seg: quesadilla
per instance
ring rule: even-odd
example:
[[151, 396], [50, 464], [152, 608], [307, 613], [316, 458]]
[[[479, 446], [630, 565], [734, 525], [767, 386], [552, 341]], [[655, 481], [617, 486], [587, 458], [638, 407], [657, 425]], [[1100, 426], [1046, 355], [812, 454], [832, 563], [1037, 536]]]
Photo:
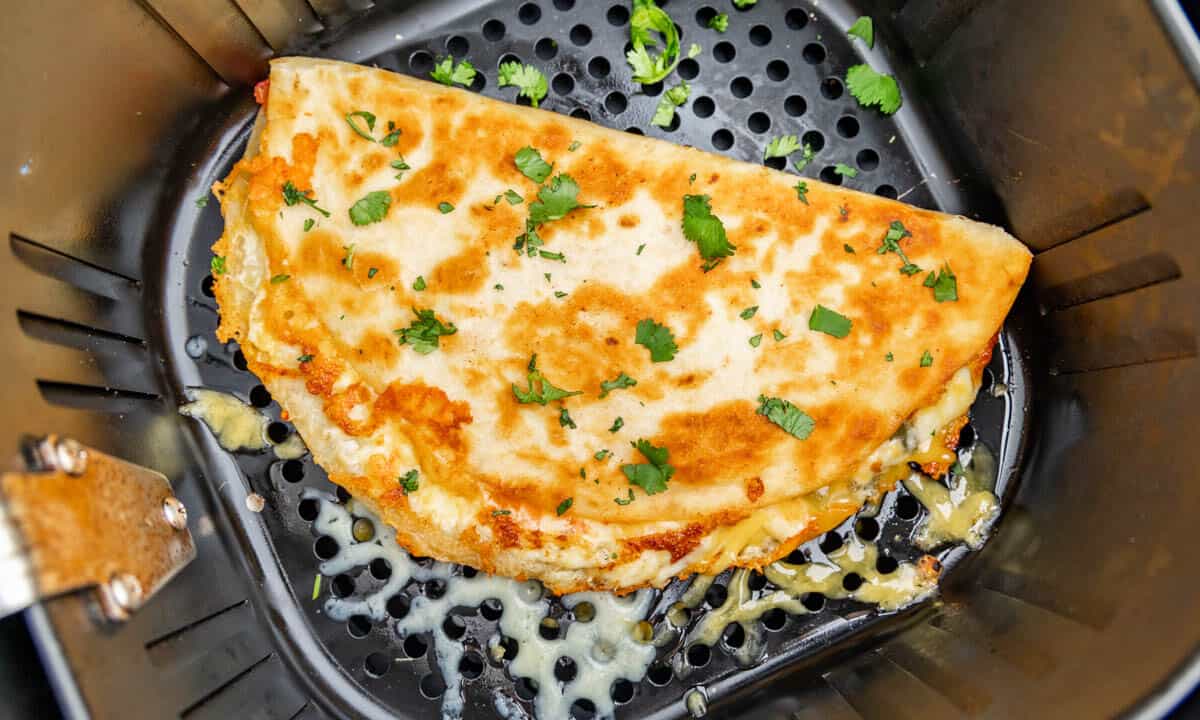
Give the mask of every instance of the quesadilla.
[[275, 59], [246, 155], [216, 188], [227, 225], [213, 258], [221, 340], [234, 340], [329, 476], [389, 523], [408, 551], [510, 577], [539, 579], [555, 592], [661, 586], [675, 576], [765, 565], [836, 525], [920, 464], [934, 474], [945, 470], [1004, 317], [1029, 269], [1030, 253], [1003, 230], [656, 140], [372, 68], [316, 59]]

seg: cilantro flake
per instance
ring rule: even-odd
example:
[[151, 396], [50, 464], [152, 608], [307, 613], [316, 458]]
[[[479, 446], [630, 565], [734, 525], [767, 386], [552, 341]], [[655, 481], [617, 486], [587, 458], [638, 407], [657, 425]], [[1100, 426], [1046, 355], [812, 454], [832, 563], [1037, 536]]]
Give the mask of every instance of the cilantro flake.
[[419, 292], [425, 290], [427, 286], [426, 279], [425, 281], [424, 277], [419, 275], [413, 283], [412, 285], [412, 289]]
[[635, 498], [633, 490], [630, 488], [627, 490], [628, 494], [626, 498], [614, 498], [614, 502], [619, 505], [624, 506], [628, 505], [633, 502]]
[[510, 205], [517, 205], [524, 202], [524, 198], [512, 189], [507, 189], [503, 196]]
[[840, 339], [846, 337], [850, 332], [852, 325], [852, 321], [846, 317], [821, 305], [817, 305], [810, 316], [809, 325], [810, 330], [821, 332]]
[[682, 222], [683, 234], [687, 240], [696, 243], [701, 257], [712, 264], [709, 269], [724, 258], [734, 255], [737, 247], [729, 242], [722, 221], [712, 213], [709, 195], [684, 195], [683, 200], [683, 217]]
[[773, 334], [774, 340], [777, 342], [781, 341], [787, 337], [783, 332], [778, 329], [774, 329]]
[[367, 276], [369, 279], [374, 277], [378, 272], [378, 268], [374, 267], [370, 267], [368, 270]]
[[278, 284], [286, 282], [290, 279], [290, 274], [277, 274], [270, 278], [270, 284]]
[[920, 359], [920, 367], [930, 367], [933, 363], [933, 357], [930, 351], [927, 348], [923, 353]]
[[314, 354], [306, 354], [299, 355], [296, 361], [300, 364], [305, 364], [311, 362], [314, 358]]
[[315, 220], [312, 218], [307, 218], [304, 222], [303, 227], [303, 231], [306, 232], [310, 231], [315, 225]]
[[864, 107], [876, 106], [885, 114], [892, 115], [900, 108], [902, 101], [899, 87], [894, 77], [878, 73], [867, 64], [858, 64], [849, 68], [846, 77], [846, 86], [851, 95]]
[[804, 143], [802, 150], [802, 156], [800, 160], [793, 163], [794, 166], [797, 171], [802, 171], [811, 163], [815, 156], [815, 152], [810, 143]]
[[353, 244], [343, 246], [346, 253], [340, 262], [349, 270], [353, 270], [353, 266], [355, 250], [355, 245]]
[[317, 206], [316, 201], [312, 196], [313, 190], [300, 191], [290, 180], [285, 182], [282, 188], [282, 194], [286, 205], [290, 207], [302, 203], [306, 204], [326, 217], [330, 217], [331, 213], [324, 209]]
[[739, 9], [746, 9], [756, 4], [757, 0], [733, 0], [734, 5]]
[[419, 473], [417, 469], [412, 469], [398, 479], [405, 496], [419, 489]]
[[799, 181], [795, 187], [797, 193], [798, 199], [806, 205], [810, 205], [807, 198], [808, 187], [806, 181]]
[[451, 212], [455, 209], [454, 205], [448, 202], [443, 201], [438, 203], [438, 210], [443, 214], [447, 214]]
[[402, 157], [391, 162], [390, 167], [399, 171], [395, 176], [395, 180], [401, 180], [403, 176], [403, 171], [411, 169], [411, 168]]
[[436, 81], [448, 86], [458, 85], [467, 86], [471, 85], [476, 75], [476, 70], [470, 62], [464, 59], [456, 65], [453, 56], [447, 56], [436, 64], [430, 73], [430, 77]]
[[922, 270], [909, 260], [899, 243], [905, 237], [911, 237], [911, 234], [900, 221], [892, 221], [881, 243], [880, 247], [876, 249], [876, 253], [882, 255], [892, 251], [900, 257], [903, 264], [899, 271], [903, 274], [912, 276]]
[[505, 509], [498, 509], [492, 511], [491, 515], [494, 517], [507, 516], [512, 514], [511, 510]]
[[885, 356], [885, 361], [889, 362], [889, 363], [894, 361], [894, 355], [892, 352], [888, 352]]
[[799, 440], [805, 440], [810, 436], [815, 426], [815, 422], [812, 417], [792, 404], [787, 400], [760, 395], [758, 399], [760, 405], [756, 413], [765, 416], [768, 420]]
[[226, 274], [226, 258], [223, 256], [215, 255], [211, 258], [210, 265], [210, 271], [214, 276]]
[[624, 425], [624, 421], [622, 417], [618, 416], [614, 421], [609, 430], [610, 433], [615, 433], [619, 431]]
[[958, 299], [956, 278], [947, 262], [935, 275], [931, 270], [924, 284], [933, 289], [933, 295], [936, 302], [940, 303], [950, 301], [955, 303]]
[[749, 338], [749, 346], [756, 348], [760, 346], [763, 337], [761, 333]]
[[577, 425], [570, 415], [567, 408], [565, 406], [560, 408], [559, 419], [559, 425], [562, 427], [572, 429], [577, 429]]
[[842, 163], [836, 163], [834, 169], [835, 173], [843, 177], [853, 179], [858, 175], [857, 169]]
[[556, 514], [561, 517], [564, 514], [572, 507], [573, 503], [573, 497], [568, 497], [559, 504], [556, 509]]
[[707, 27], [721, 33], [727, 32], [729, 19], [727, 13], [719, 13], [708, 20]]
[[608, 449], [603, 449], [596, 452], [593, 456], [595, 460], [600, 461], [604, 461], [612, 454]]
[[391, 194], [387, 191], [375, 191], [369, 193], [354, 203], [349, 210], [349, 217], [354, 225], [361, 226], [381, 221], [386, 215], [391, 203]]
[[612, 380], [605, 380], [600, 383], [601, 389], [600, 398], [604, 398], [613, 390], [632, 387], [637, 385], [637, 381], [622, 371], [621, 371], [617, 377]]
[[657, 447], [644, 439], [639, 439], [634, 446], [648, 462], [637, 464], [626, 464], [621, 466], [622, 471], [631, 485], [640, 486], [649, 496], [667, 490], [669, 481], [675, 472], [675, 468], [668, 463], [670, 453], [666, 447]]
[[513, 86], [519, 89], [518, 97], [523, 96], [529, 100], [532, 107], [537, 108], [540, 101], [546, 96], [548, 89], [548, 83], [544, 74], [536, 68], [530, 65], [524, 65], [515, 61], [502, 63], [498, 70], [500, 87]]
[[750, 306], [741, 311], [738, 315], [744, 320], [748, 320], [753, 318], [759, 308], [756, 306]]
[[771, 158], [785, 158], [789, 155], [801, 149], [800, 141], [796, 135], [784, 135], [771, 139], [765, 148], [763, 157], [764, 161]]
[[[354, 132], [365, 139], [375, 142], [375, 139], [372, 134], [376, 120], [376, 116], [369, 112], [360, 110], [351, 112], [345, 115], [345, 119], [347, 123]], [[358, 124], [355, 118], [361, 118], [365, 123], [365, 131], [362, 125]]]
[[[629, 20], [631, 48], [626, 54], [627, 61], [633, 70], [633, 81], [643, 84], [651, 84], [662, 80], [672, 72], [680, 61], [680, 49], [678, 31], [672, 18], [652, 0], [633, 0], [633, 9]], [[646, 48], [658, 46], [660, 37], [663, 44], [663, 52], [653, 57]]]
[[664, 362], [673, 359], [678, 349], [671, 331], [666, 326], [656, 323], [653, 319], [645, 318], [637, 323], [635, 335], [635, 343], [646, 347], [650, 352], [652, 362]]
[[757, 280], [752, 278], [750, 282], [753, 289], [760, 289], [761, 285]]
[[847, 36], [858, 37], [866, 44], [869, 49], [873, 49], [874, 39], [874, 31], [872, 19], [868, 16], [860, 16], [847, 31]]
[[531, 358], [527, 366], [527, 387], [524, 391], [514, 383], [511, 386], [516, 399], [520, 404], [536, 403], [543, 406], [551, 402], [582, 394], [582, 391], [568, 391], [555, 386], [536, 368], [536, 352]]
[[418, 319], [407, 328], [398, 329], [393, 332], [400, 337], [400, 344], [412, 345], [414, 350], [421, 354], [430, 354], [440, 346], [439, 337], [456, 334], [457, 328], [451, 323], [444, 323], [435, 317], [435, 311], [431, 309], [418, 309], [414, 307], [412, 310]]
[[535, 183], [542, 183], [550, 176], [553, 166], [545, 161], [538, 150], [529, 145], [518, 150], [514, 158], [515, 165], [520, 172]]
[[574, 152], [582, 146], [582, 142], [575, 140], [570, 143], [567, 148], [568, 152]]
[[665, 128], [670, 126], [676, 115], [676, 107], [683, 105], [687, 100], [690, 94], [690, 86], [685, 81], [666, 90], [660, 99], [651, 122], [652, 125]]
[[847, 243], [846, 242], [843, 246], [844, 251], [849, 254], [856, 254], [855, 250], [852, 246]]

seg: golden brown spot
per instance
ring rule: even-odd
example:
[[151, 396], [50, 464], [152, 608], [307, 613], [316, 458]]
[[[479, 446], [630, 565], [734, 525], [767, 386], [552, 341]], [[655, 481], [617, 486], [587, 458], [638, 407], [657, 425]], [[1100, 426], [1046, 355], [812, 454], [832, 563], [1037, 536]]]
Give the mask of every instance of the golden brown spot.
[[756, 476], [748, 480], [746, 484], [746, 496], [751, 503], [755, 502], [764, 494], [764, 484], [760, 477]]
[[451, 401], [441, 388], [428, 386], [423, 383], [402, 384], [397, 382], [391, 384], [377, 399], [375, 405], [377, 409], [395, 415], [410, 423], [432, 425], [445, 429], [455, 429], [473, 421], [469, 403], [462, 401]]
[[682, 531], [670, 531], [633, 538], [623, 541], [624, 545], [635, 553], [640, 553], [646, 550], [665, 551], [670, 553], [671, 561], [675, 562], [689, 554], [699, 543], [706, 533], [706, 526], [696, 523], [688, 524]]
[[637, 216], [630, 214], [622, 214], [619, 219], [619, 225], [624, 228], [634, 228], [641, 222]]
[[653, 442], [657, 445], [664, 445], [670, 450], [670, 463], [677, 469], [672, 484], [688, 484], [703, 485], [718, 479], [712, 470], [719, 467], [721, 476], [750, 475], [759, 472], [774, 446], [788, 436], [756, 413], [754, 404], [748, 401], [729, 401], [702, 412], [683, 412], [666, 415], [662, 420], [660, 432]]

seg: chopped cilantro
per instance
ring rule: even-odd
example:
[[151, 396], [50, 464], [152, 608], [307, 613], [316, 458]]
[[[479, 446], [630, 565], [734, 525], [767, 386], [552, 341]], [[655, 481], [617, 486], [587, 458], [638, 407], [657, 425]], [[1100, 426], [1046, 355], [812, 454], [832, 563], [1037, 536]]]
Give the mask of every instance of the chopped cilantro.
[[354, 203], [349, 210], [349, 217], [354, 225], [361, 226], [381, 221], [386, 215], [391, 203], [391, 194], [386, 191], [375, 191], [369, 193]]
[[398, 479], [405, 496], [419, 489], [419, 473], [417, 469], [412, 469]]
[[712, 213], [709, 195], [684, 195], [683, 200], [683, 215], [682, 222], [683, 234], [688, 241], [695, 242], [702, 258], [707, 261], [705, 271], [710, 270], [725, 257], [732, 256], [737, 248], [728, 241], [723, 222]]
[[195, 201], [195, 207], [202, 209], [206, 207], [208, 203], [208, 196], [207, 194], [197, 198]]
[[570, 509], [573, 504], [573, 497], [568, 497], [559, 504], [556, 509], [556, 514], [561, 517], [564, 514]]
[[439, 337], [456, 334], [457, 328], [451, 323], [447, 324], [436, 318], [434, 310], [411, 308], [418, 319], [407, 328], [399, 329], [394, 331], [400, 338], [400, 344], [412, 345], [414, 350], [421, 354], [429, 354], [440, 346]]
[[611, 454], [610, 450], [605, 449], [597, 451], [594, 455], [594, 459], [598, 461], [605, 461]]
[[310, 354], [302, 354], [297, 359], [298, 364], [305, 364], [312, 361], [314, 359], [314, 355]]
[[756, 348], [760, 346], [762, 339], [762, 333], [753, 336], [749, 338], [749, 342], [750, 346]]
[[378, 268], [374, 267], [370, 267], [368, 270], [367, 276], [369, 279], [374, 277], [378, 272]]
[[624, 425], [624, 421], [622, 417], [618, 416], [614, 421], [609, 430], [610, 433], [615, 433], [619, 431]]
[[411, 168], [402, 157], [391, 162], [390, 167], [398, 171], [394, 178], [397, 180], [401, 180], [403, 176], [403, 171], [411, 169]]
[[899, 256], [903, 264], [899, 271], [903, 274], [908, 275], [916, 274], [922, 269], [910, 262], [899, 243], [905, 237], [911, 237], [911, 234], [900, 221], [892, 221], [876, 253], [882, 255], [888, 252], [894, 252]]
[[509, 189], [505, 191], [503, 196], [510, 205], [517, 205], [524, 202], [524, 198], [514, 190]]
[[426, 290], [427, 284], [423, 276], [419, 275], [413, 283], [412, 285], [412, 289], [419, 292]]
[[393, 122], [389, 121], [388, 126], [388, 133], [378, 142], [385, 147], [392, 147], [397, 144], [402, 133], [402, 129], [395, 127]]
[[648, 463], [622, 465], [621, 469], [627, 478], [630, 484], [640, 487], [649, 495], [657, 494], [668, 489], [668, 483], [676, 469], [668, 464], [669, 452], [666, 447], [657, 447], [644, 439], [639, 439], [633, 446], [645, 457]]
[[494, 290], [498, 291], [502, 291], [504, 288], [503, 284], [498, 283], [494, 285]]
[[561, 299], [567, 296], [569, 294], [563, 291], [556, 291], [555, 290], [554, 295], [557, 299]]
[[838, 208], [839, 213], [842, 218], [846, 218], [849, 214], [848, 208], [844, 205], [839, 205]]
[[355, 250], [355, 245], [353, 244], [343, 246], [346, 253], [340, 262], [349, 270], [353, 270], [353, 266]]
[[550, 402], [564, 399], [576, 395], [580, 395], [583, 391], [568, 391], [554, 386], [536, 367], [536, 352], [531, 358], [527, 366], [527, 390], [521, 390], [515, 383], [511, 384], [514, 395], [518, 402], [522, 404], [535, 403], [544, 406]]
[[678, 349], [671, 331], [666, 326], [658, 324], [653, 319], [647, 318], [638, 322], [635, 334], [635, 343], [646, 347], [650, 352], [652, 362], [664, 362], [673, 359]]
[[325, 217], [330, 217], [330, 212], [317, 206], [315, 199], [311, 197], [313, 190], [299, 191], [290, 180], [285, 182], [282, 188], [282, 192], [285, 203], [289, 207], [301, 203], [307, 204]]
[[514, 160], [517, 169], [528, 178], [536, 183], [543, 183], [551, 173], [553, 166], [543, 159], [539, 151], [530, 146], [526, 146], [517, 151]]
[[874, 39], [873, 20], [868, 16], [860, 16], [852, 25], [847, 32], [848, 36], [858, 37], [867, 45], [869, 49], [873, 49]]
[[756, 413], [762, 415], [791, 435], [801, 440], [808, 439], [815, 426], [815, 421], [806, 413], [793, 405], [787, 400], [760, 395], [758, 399], [760, 405]]
[[933, 363], [933, 357], [927, 348], [923, 353], [920, 359], [920, 367], [930, 367]]
[[544, 74], [536, 68], [530, 65], [524, 65], [515, 61], [502, 63], [499, 69], [499, 87], [514, 86], [519, 88], [519, 97], [523, 96], [529, 99], [532, 107], [537, 108], [539, 101], [546, 96], [548, 89], [548, 83]]
[[316, 574], [314, 578], [314, 582], [311, 597], [312, 601], [318, 599], [320, 592], [322, 575]]
[[560, 408], [559, 419], [559, 425], [565, 428], [576, 429], [577, 425], [570, 415], [567, 408], [565, 406]]
[[739, 313], [741, 319], [746, 320], [752, 319], [758, 310], [758, 306], [751, 306], [746, 308]]
[[688, 59], [692, 59], [700, 55], [702, 51], [702, 49], [700, 45], [696, 43], [692, 43], [689, 47], [688, 53], [687, 55]]
[[537, 226], [546, 222], [561, 219], [573, 210], [581, 208], [590, 208], [595, 206], [580, 204], [577, 198], [580, 188], [572, 177], [563, 172], [551, 178], [548, 184], [538, 190], [538, 200], [529, 205], [529, 221]]
[[627, 498], [614, 498], [614, 502], [619, 505], [625, 506], [633, 502], [635, 498], [633, 491], [630, 487], [627, 492], [628, 492]]
[[745, 9], [750, 7], [756, 4], [757, 0], [733, 0], [734, 5], [739, 9]]
[[303, 231], [306, 232], [310, 231], [315, 225], [315, 220], [312, 218], [307, 218], [304, 222], [303, 227]]
[[855, 168], [841, 163], [837, 163], [834, 168], [834, 172], [840, 176], [852, 179], [857, 176], [858, 172]]
[[877, 106], [884, 114], [892, 115], [900, 108], [902, 100], [899, 87], [894, 77], [878, 73], [867, 64], [859, 64], [849, 68], [846, 77], [846, 86], [850, 93], [864, 107]]
[[778, 329], [774, 329], [773, 334], [774, 340], [777, 342], [781, 341], [787, 337], [783, 332]]
[[661, 97], [650, 124], [660, 127], [669, 127], [676, 114], [676, 107], [683, 105], [687, 100], [690, 93], [690, 86], [685, 81], [666, 90]]
[[752, 278], [750, 282], [753, 289], [760, 289], [761, 285], [757, 280]]
[[438, 210], [443, 214], [447, 214], [451, 212], [455, 209], [453, 204], [444, 201], [438, 203]]
[[492, 511], [491, 515], [494, 517], [504, 516], [511, 515], [511, 510], [505, 509], [498, 509]]
[[817, 305], [810, 316], [809, 325], [810, 330], [821, 332], [837, 338], [845, 338], [849, 333], [853, 322], [846, 317], [821, 305]]
[[800, 160], [793, 163], [794, 166], [797, 171], [802, 171], [811, 163], [815, 156], [815, 152], [810, 143], [804, 143], [802, 150], [802, 156]]
[[565, 256], [563, 253], [540, 250], [538, 252], [539, 257], [545, 259], [556, 260], [561, 262], [565, 262]]
[[783, 135], [770, 140], [764, 151], [763, 159], [778, 158], [784, 158], [801, 148], [800, 141], [796, 135]]
[[[345, 119], [347, 123], [354, 132], [365, 139], [375, 142], [375, 139], [372, 134], [376, 120], [376, 116], [369, 112], [360, 110], [346, 114]], [[357, 123], [355, 118], [362, 118], [365, 123], [366, 129]]]
[[888, 362], [893, 362], [894, 360], [894, 355], [892, 352], [888, 352], [885, 356], [885, 360]]
[[612, 390], [632, 387], [637, 385], [637, 381], [622, 371], [617, 377], [612, 380], [605, 380], [601, 382], [601, 389], [600, 398], [606, 397]]
[[635, 252], [635, 256], [640, 256], [647, 245], [644, 243], [640, 244]]
[[855, 250], [852, 246], [847, 243], [846, 242], [843, 246], [844, 251], [849, 254], [856, 254]]
[[689, 177], [689, 184], [694, 184], [695, 181], [697, 177], [696, 173], [691, 173]]
[[949, 264], [945, 263], [943, 267], [936, 274], [931, 270], [923, 285], [932, 288], [935, 302], [958, 301], [956, 277], [950, 268]]
[[574, 152], [582, 146], [582, 143], [576, 140], [571, 142], [566, 149], [570, 152]]
[[729, 19], [727, 14], [723, 13], [719, 13], [708, 20], [707, 27], [721, 33], [727, 32]]
[[[680, 62], [680, 51], [678, 30], [672, 18], [652, 0], [633, 0], [630, 22], [630, 36], [631, 48], [626, 54], [627, 61], [633, 70], [633, 81], [643, 84], [651, 84], [662, 80], [670, 74]], [[652, 57], [646, 47], [657, 47], [659, 40], [653, 33], [660, 35], [663, 43], [663, 53]]]
[[456, 65], [453, 56], [447, 56], [436, 64], [430, 74], [431, 78], [438, 82], [448, 86], [456, 85], [469, 86], [475, 78], [476, 70], [470, 62], [464, 59]]
[[277, 274], [270, 278], [270, 284], [279, 284], [287, 281], [290, 279], [290, 275], [286, 274]]
[[807, 197], [808, 188], [806, 181], [799, 181], [794, 189], [795, 189], [797, 193], [798, 199], [806, 205], [809, 204]]
[[225, 256], [215, 255], [211, 258], [210, 265], [210, 270], [213, 275], [223, 275], [226, 271], [226, 260]]

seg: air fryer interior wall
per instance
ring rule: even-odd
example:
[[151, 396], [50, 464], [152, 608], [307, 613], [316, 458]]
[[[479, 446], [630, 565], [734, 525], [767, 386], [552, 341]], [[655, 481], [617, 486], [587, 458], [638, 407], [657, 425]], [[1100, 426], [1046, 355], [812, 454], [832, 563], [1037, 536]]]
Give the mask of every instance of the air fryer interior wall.
[[[858, 6], [874, 15], [883, 46], [921, 118], [902, 127], [918, 151], [909, 172], [925, 189], [905, 200], [962, 211], [1006, 225], [1040, 254], [1009, 330], [1027, 340], [1029, 437], [1018, 491], [994, 540], [946, 579], [943, 602], [891, 626], [865, 646], [844, 647], [718, 697], [712, 711], [739, 717], [893, 717], [899, 705], [922, 717], [1095, 717], [1130, 711], [1158, 714], [1196, 679], [1193, 655], [1200, 644], [1200, 589], [1187, 554], [1197, 451], [1190, 438], [1200, 383], [1195, 341], [1200, 253], [1195, 243], [1200, 98], [1158, 14], [1140, 0], [1092, 2], [884, 0]], [[53, 2], [9, 8], [2, 81], [12, 108], [5, 116], [0, 221], [12, 232], [0, 321], [10, 342], [3, 392], [7, 457], [21, 432], [65, 434], [168, 475], [190, 508], [200, 558], [124, 628], [96, 626], [84, 597], [62, 597], [28, 613], [64, 709], [99, 716], [316, 717], [387, 712], [333, 663], [291, 607], [285, 578], [254, 560], [269, 554], [261, 518], [245, 510], [243, 469], [184, 431], [162, 362], [164, 316], [186, 311], [159, 302], [164, 284], [190, 282], [178, 236], [217, 237], [215, 209], [195, 213], [194, 202], [239, 150], [237, 118], [250, 111], [245, 85], [265, 74], [265, 57], [286, 47], [294, 30], [325, 33], [290, 41], [321, 54], [397, 43], [381, 34], [405, 23], [451, 24], [479, 2], [382, 3], [365, 17], [339, 2], [130, 2], [85, 4]], [[801, 8], [835, 14], [841, 10], [762, 0], [745, 14], [723, 6], [746, 33], [758, 12]], [[497, 2], [495, 14], [516, 27], [515, 3]], [[543, 29], [566, 46], [570, 23]], [[840, 42], [840, 20], [821, 30], [831, 45]], [[689, 17], [696, 9], [676, 0], [666, 9]], [[544, 12], [557, 14], [553, 0], [537, 0]], [[731, 38], [694, 38], [706, 46]]]

